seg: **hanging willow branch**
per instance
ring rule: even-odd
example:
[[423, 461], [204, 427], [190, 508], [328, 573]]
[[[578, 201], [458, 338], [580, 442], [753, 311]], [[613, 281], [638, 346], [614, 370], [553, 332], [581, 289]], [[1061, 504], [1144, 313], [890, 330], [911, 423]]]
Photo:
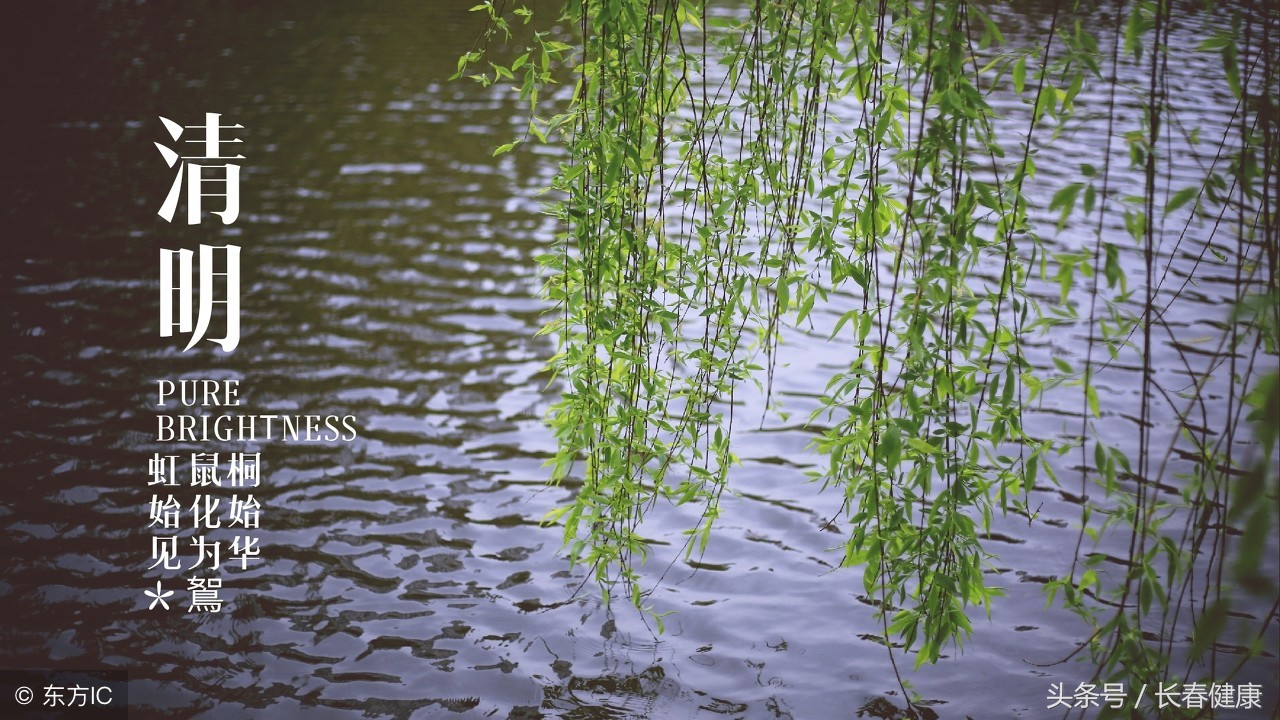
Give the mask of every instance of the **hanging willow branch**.
[[[686, 556], [705, 550], [733, 464], [734, 399], [746, 383], [771, 397], [782, 328], [807, 322], [818, 308], [838, 317], [829, 337], [848, 363], [830, 378], [811, 423], [825, 465], [812, 476], [844, 497], [844, 566], [861, 567], [867, 592], [878, 599], [885, 637], [896, 636], [925, 663], [970, 633], [969, 611], [998, 593], [985, 583], [982, 538], [1000, 512], [1030, 513], [1024, 501], [1039, 476], [1057, 482], [1048, 459], [1078, 445], [1083, 456], [1082, 496], [1096, 482], [1106, 491], [1103, 503], [1086, 503], [1078, 559], [1093, 511], [1129, 528], [1132, 571], [1117, 584], [1114, 619], [1099, 616], [1093, 562], [1077, 562], [1049, 589], [1094, 625], [1100, 673], [1138, 660], [1152, 597], [1165, 597], [1160, 640], [1173, 634], [1198, 552], [1215, 547], [1207, 573], [1222, 573], [1224, 533], [1205, 524], [1229, 519], [1226, 468], [1240, 468], [1233, 434], [1248, 405], [1264, 416], [1276, 344], [1276, 10], [1246, 6], [1232, 15], [1205, 10], [1199, 17], [1213, 32], [1199, 50], [1217, 57], [1238, 104], [1198, 188], [1170, 188], [1166, 136], [1178, 119], [1169, 97], [1169, 35], [1176, 15], [1165, 0], [1114, 7], [1114, 42], [1106, 53], [1086, 29], [1092, 9], [1058, 3], [1028, 45], [1010, 48], [998, 23], [969, 0], [768, 0], [725, 9], [689, 0], [565, 2], [560, 19], [577, 35], [569, 44], [537, 31], [523, 56], [472, 76], [484, 82], [512, 81], [536, 112], [552, 79], [565, 81], [559, 115], [530, 118], [530, 135], [565, 147], [551, 211], [565, 230], [542, 258], [557, 350], [549, 365], [563, 391], [548, 415], [559, 449], [550, 463], [552, 481], [578, 484], [573, 501], [546, 518], [563, 524], [569, 560], [589, 567], [606, 594], [621, 587], [642, 607], [646, 594], [638, 572], [650, 549], [641, 529], [645, 513], [667, 503], [701, 508], [684, 548]], [[1160, 275], [1162, 257], [1183, 241], [1163, 225], [1189, 203], [1214, 240], [1230, 238], [1236, 249], [1216, 267], [1235, 267], [1241, 302], [1218, 351], [1233, 377], [1226, 436], [1192, 438], [1206, 459], [1185, 498], [1191, 519], [1180, 544], [1159, 529], [1167, 503], [1156, 490], [1160, 451], [1148, 431], [1159, 403], [1177, 400], [1152, 368], [1152, 345], [1166, 309], [1182, 294]], [[1076, 220], [1097, 230], [1078, 252], [1050, 253], [1031, 220], [1029, 195], [1044, 148], [1069, 127], [1086, 86], [1109, 98], [1104, 166], [1079, 165], [1080, 180], [1056, 189], [1045, 211], [1062, 215], [1055, 232]], [[1093, 419], [1102, 415], [1095, 377], [1107, 370], [1094, 348], [1135, 353], [1142, 368], [1136, 463], [1094, 433]], [[1026, 340], [1076, 317], [1078, 276], [1089, 278], [1085, 366], [1033, 367], [1024, 354]], [[1038, 439], [1024, 431], [1023, 414], [1049, 388], [1075, 386], [1083, 408], [1080, 438]], [[1142, 117], [1134, 127], [1116, 127], [1120, 66], [1145, 69]], [[1262, 423], [1258, 482], [1247, 487], [1253, 499], [1274, 492], [1275, 432]], [[1118, 195], [1110, 153], [1112, 138], [1123, 138], [1142, 184]], [[991, 105], [994, 92], [1023, 100], [1022, 127], [1013, 134]], [[1135, 305], [1119, 260], [1129, 247], [1142, 256], [1141, 301]], [[491, 39], [531, 14], [485, 3]], [[1061, 302], [1047, 313], [1028, 288], [1056, 273]], [[459, 75], [485, 58], [479, 49], [460, 60]], [[1121, 217], [1128, 237], [1113, 237], [1106, 219]], [[1150, 570], [1160, 553], [1168, 554], [1168, 571]], [[1195, 393], [1184, 419], [1207, 401]]]

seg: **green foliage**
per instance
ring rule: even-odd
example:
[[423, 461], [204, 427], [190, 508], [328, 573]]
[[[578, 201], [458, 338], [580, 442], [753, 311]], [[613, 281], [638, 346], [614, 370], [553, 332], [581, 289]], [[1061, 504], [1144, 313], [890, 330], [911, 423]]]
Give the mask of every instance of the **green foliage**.
[[[848, 365], [831, 376], [810, 425], [824, 464], [811, 478], [844, 497], [846, 533], [842, 565], [861, 568], [865, 589], [881, 606], [884, 631], [928, 663], [971, 634], [970, 610], [991, 603], [982, 538], [1000, 513], [1031, 514], [1025, 500], [1038, 476], [1056, 482], [1050, 459], [1079, 448], [1083, 497], [1096, 485], [1104, 492], [1084, 505], [1080, 540], [1119, 525], [1133, 536], [1126, 574], [1117, 582], [1099, 573], [1086, 553], [1048, 591], [1094, 627], [1090, 648], [1101, 674], [1168, 680], [1172, 639], [1192, 578], [1222, 572], [1228, 521], [1243, 519], [1250, 542], [1272, 533], [1274, 513], [1244, 510], [1231, 497], [1275, 501], [1275, 380], [1260, 372], [1276, 354], [1277, 164], [1276, 92], [1275, 11], [1202, 14], [1209, 31], [1198, 51], [1214, 55], [1238, 104], [1199, 182], [1173, 188], [1158, 183], [1171, 160], [1161, 139], [1174, 116], [1167, 87], [1170, 8], [1166, 0], [1142, 0], [1124, 9], [1107, 48], [1089, 30], [1087, 10], [1056, 5], [1049, 25], [1015, 48], [994, 18], [967, 0], [762, 2], [725, 12], [692, 0], [565, 2], [560, 20], [577, 35], [572, 45], [540, 32], [510, 66], [490, 65], [472, 78], [513, 83], [531, 106], [530, 134], [565, 147], [549, 211], [562, 222], [556, 248], [540, 258], [554, 315], [544, 330], [559, 344], [549, 366], [563, 392], [548, 416], [558, 444], [550, 479], [577, 485], [573, 502], [545, 518], [563, 525], [568, 558], [591, 569], [607, 597], [619, 588], [643, 607], [644, 515], [663, 503], [701, 508], [683, 552], [703, 553], [731, 478], [735, 395], [750, 383], [770, 397], [782, 328], [807, 322], [822, 308], [839, 316], [829, 340], [847, 353]], [[1177, 399], [1154, 378], [1151, 340], [1182, 288], [1167, 289], [1156, 267], [1166, 223], [1209, 223], [1218, 265], [1237, 273], [1241, 310], [1228, 324], [1214, 366], [1236, 378], [1226, 402], [1227, 433], [1191, 432], [1188, 420], [1209, 402], [1195, 386], [1185, 398], [1183, 443], [1198, 459], [1175, 500], [1159, 490], [1163, 467], [1149, 429], [1158, 398]], [[1028, 194], [1051, 141], [1070, 129], [1085, 89], [1111, 100], [1099, 109], [1114, 127], [1101, 165], [1065, 163], [1079, 178], [1041, 194], [1057, 224], [1048, 231], [1094, 226], [1094, 243], [1050, 253], [1029, 216]], [[1142, 364], [1136, 459], [1093, 426], [1108, 413], [1096, 378], [1121, 355]], [[1082, 401], [1078, 439], [1032, 438], [1022, 418], [1046, 390], [1075, 386]], [[1055, 368], [1034, 368], [1023, 352], [1028, 338], [1072, 321], [1088, 323], [1088, 348], [1076, 363], [1054, 357]], [[1197, 614], [1193, 654], [1205, 653], [1224, 630], [1231, 597], [1217, 590]], [[1232, 491], [1226, 479], [1246, 464], [1235, 445], [1237, 420], [1248, 407], [1257, 426], [1261, 458]], [[1115, 110], [1121, 64], [1150, 75], [1137, 97], [1144, 112], [1131, 126]], [[1022, 131], [1012, 137], [990, 102], [997, 91], [1022, 99]], [[530, 19], [522, 6], [508, 17], [486, 2], [490, 36], [510, 37], [512, 24]], [[1235, 563], [1248, 588], [1275, 594], [1247, 551]], [[1058, 284], [1057, 304], [1045, 309], [1032, 291], [1037, 275]], [[556, 78], [565, 84], [550, 120], [537, 117]], [[1111, 167], [1112, 137], [1124, 142], [1131, 168]], [[1137, 252], [1144, 276], [1127, 278], [1120, 257]], [[1143, 177], [1129, 197], [1114, 191], [1121, 173]], [[484, 60], [479, 50], [460, 59], [460, 75]], [[1186, 524], [1180, 535], [1161, 528], [1172, 518]], [[1114, 217], [1128, 237], [1106, 230]], [[1177, 127], [1194, 145], [1199, 132]]]

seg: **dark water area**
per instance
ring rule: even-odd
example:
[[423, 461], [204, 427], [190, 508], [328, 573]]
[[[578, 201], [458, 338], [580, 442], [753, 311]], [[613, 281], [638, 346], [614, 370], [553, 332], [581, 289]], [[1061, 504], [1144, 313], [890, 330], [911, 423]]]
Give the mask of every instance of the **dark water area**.
[[[555, 393], [542, 369], [554, 341], [534, 335], [544, 322], [535, 257], [552, 246], [557, 229], [537, 198], [560, 158], [544, 147], [492, 158], [492, 149], [522, 133], [525, 118], [514, 92], [447, 80], [483, 28], [470, 3], [78, 3], [11, 10], [2, 126], [9, 141], [0, 278], [0, 471], [7, 487], [0, 504], [0, 667], [126, 668], [134, 718], [818, 718], [885, 717], [904, 704], [859, 572], [835, 571], [843, 538], [828, 527], [841, 502], [806, 481], [813, 430], [774, 422], [743, 435], [733, 495], [705, 557], [693, 564], [678, 553], [688, 512], [655, 514], [653, 576], [667, 572], [651, 602], [669, 617], [660, 635], [624, 601], [607, 609], [595, 587], [557, 555], [561, 531], [538, 522], [573, 491], [543, 485], [554, 442], [540, 421]], [[1082, 622], [1044, 601], [1043, 583], [1071, 562], [1081, 499], [1044, 481], [1030, 493], [1036, 519], [1009, 518], [992, 534], [992, 583], [1006, 590], [963, 651], [907, 677], [940, 718], [1043, 717], [1050, 685], [1087, 682], [1091, 667], [1061, 660], [1086, 638]], [[242, 568], [223, 547], [223, 612], [187, 612], [186, 572], [152, 568], [150, 462], [157, 454], [260, 452], [261, 555]], [[242, 246], [240, 346], [229, 355], [205, 342], [191, 349], [157, 334], [158, 250], [203, 244]], [[167, 223], [155, 215], [174, 177], [152, 143], [169, 141], [158, 116], [196, 124], [210, 111], [243, 126], [240, 217], [233, 225]], [[360, 432], [354, 442], [157, 442], [157, 381], [238, 380], [241, 406], [189, 412], [355, 417]], [[839, 357], [820, 331], [790, 335], [776, 393], [798, 418], [807, 414]], [[1180, 338], [1218, 332], [1232, 291], [1225, 281], [1199, 283], [1179, 301]], [[1263, 624], [1268, 653], [1235, 679], [1263, 684], [1268, 709], [1277, 703], [1277, 629]], [[1045, 435], [1072, 432], [1079, 399], [1047, 399], [1030, 421]], [[1040, 343], [1035, 363], [1072, 356], [1078, 335]], [[1121, 407], [1138, 390], [1116, 374], [1103, 399]], [[169, 611], [148, 607], [157, 580], [174, 593]], [[1100, 422], [1124, 434], [1134, 422], [1117, 409]], [[1095, 137], [1071, 136], [1056, 149], [1096, 147]], [[1161, 373], [1183, 373], [1167, 343]], [[184, 485], [173, 492], [187, 507], [202, 490]], [[1063, 459], [1064, 487], [1075, 487], [1074, 457]], [[230, 543], [225, 524], [207, 536]], [[183, 527], [184, 565], [194, 559]]]

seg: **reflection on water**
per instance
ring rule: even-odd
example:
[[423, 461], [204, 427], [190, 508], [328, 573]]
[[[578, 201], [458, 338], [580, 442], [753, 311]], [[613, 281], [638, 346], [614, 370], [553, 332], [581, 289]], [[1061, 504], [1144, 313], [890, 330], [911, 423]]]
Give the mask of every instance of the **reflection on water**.
[[[611, 614], [555, 554], [560, 536], [537, 521], [570, 492], [541, 485], [552, 442], [538, 421], [548, 398], [540, 368], [551, 347], [532, 333], [542, 324], [534, 260], [556, 231], [533, 197], [553, 170], [542, 150], [491, 158], [490, 151], [522, 129], [519, 107], [510, 93], [446, 80], [479, 29], [463, 3], [369, 4], [118, 5], [31, 19], [16, 47], [32, 70], [6, 80], [17, 112], [7, 120], [20, 177], [9, 190], [0, 331], [9, 354], [0, 382], [4, 403], [0, 464], [9, 488], [0, 511], [0, 534], [10, 558], [0, 574], [1, 643], [11, 665], [129, 668], [135, 702], [180, 717], [712, 717], [775, 718], [890, 717], [901, 700], [856, 573], [829, 573], [839, 536], [822, 530], [840, 504], [802, 481], [809, 435], [797, 428], [754, 433], [719, 535], [696, 570], [679, 562], [654, 597], [659, 610], [678, 610], [658, 637], [628, 607]], [[218, 616], [147, 612], [141, 591], [160, 576], [149, 565], [147, 459], [175, 447], [154, 442], [155, 381], [186, 378], [238, 379], [245, 412], [357, 416], [362, 436], [353, 444], [266, 443], [203, 448], [263, 453], [261, 563], [225, 571], [228, 611]], [[1032, 667], [1070, 653], [1080, 638], [1076, 621], [1043, 607], [1044, 558], [1075, 542], [1076, 500], [1047, 486], [1035, 492], [1036, 523], [1012, 522], [990, 541], [1001, 553], [993, 579], [1009, 591], [962, 658], [917, 674], [916, 685], [942, 717], [1037, 715], [1051, 682], [1079, 683], [1088, 676], [1080, 666]], [[186, 354], [155, 336], [156, 249], [230, 240], [244, 247], [242, 341], [231, 356], [203, 347]], [[208, 110], [245, 125], [241, 217], [233, 227], [165, 225], [153, 215], [172, 178], [151, 145], [164, 137], [156, 116], [200, 118]], [[816, 361], [793, 369], [779, 392], [799, 412], [839, 359], [815, 339], [796, 334], [793, 351]], [[1212, 284], [1198, 288], [1205, 312], [1187, 323], [1213, 323], [1219, 298]], [[671, 516], [652, 528], [658, 538], [678, 538], [684, 519]], [[1063, 408], [1045, 408], [1044, 431], [1061, 432]], [[1002, 697], [989, 696], [989, 678], [1000, 678]]]

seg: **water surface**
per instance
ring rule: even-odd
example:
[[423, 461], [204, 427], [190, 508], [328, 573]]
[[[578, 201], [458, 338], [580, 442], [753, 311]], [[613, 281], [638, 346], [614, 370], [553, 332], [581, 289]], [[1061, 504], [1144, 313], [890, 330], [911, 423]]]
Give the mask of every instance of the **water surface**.
[[[1, 379], [0, 466], [9, 489], [0, 508], [0, 533], [9, 558], [0, 572], [0, 644], [11, 666], [127, 667], [138, 717], [479, 718], [838, 718], [903, 704], [859, 572], [833, 571], [842, 537], [823, 528], [841, 502], [804, 481], [811, 431], [775, 422], [746, 435], [719, 532], [696, 568], [676, 553], [688, 515], [663, 514], [650, 529], [671, 566], [653, 600], [658, 611], [676, 610], [659, 636], [629, 606], [603, 607], [597, 591], [557, 555], [560, 533], [537, 522], [572, 491], [542, 485], [553, 442], [540, 420], [555, 390], [540, 371], [552, 344], [533, 335], [543, 322], [534, 257], [552, 245], [557, 227], [540, 213], [536, 192], [555, 170], [556, 154], [538, 148], [492, 159], [491, 149], [520, 133], [523, 115], [513, 93], [446, 80], [481, 28], [464, 3], [103, 4], [31, 17], [14, 49], [26, 61], [8, 76], [14, 163], [8, 189], [0, 330], [8, 354]], [[224, 569], [228, 607], [222, 614], [148, 611], [142, 590], [177, 576], [149, 569], [147, 461], [175, 447], [155, 442], [155, 382], [186, 378], [239, 379], [244, 412], [357, 416], [362, 431], [353, 443], [178, 444], [178, 450], [259, 451], [263, 456], [261, 562]], [[942, 718], [1041, 716], [1051, 682], [1085, 682], [1091, 669], [1076, 663], [1037, 667], [1068, 655], [1083, 637], [1080, 621], [1043, 603], [1042, 583], [1070, 558], [1080, 499], [1045, 483], [1031, 493], [1036, 519], [1010, 518], [993, 538], [992, 582], [1007, 590], [962, 655], [910, 676], [915, 688]], [[242, 345], [228, 356], [207, 343], [186, 354], [156, 333], [157, 249], [231, 241], [243, 247]], [[233, 227], [169, 225], [154, 215], [173, 177], [151, 144], [167, 140], [157, 115], [196, 122], [207, 111], [245, 125], [241, 215]], [[796, 417], [808, 412], [830, 371], [848, 361], [816, 332], [790, 334], [777, 392]], [[1218, 327], [1233, 290], [1226, 281], [1196, 284], [1173, 322], [1192, 338]], [[1032, 420], [1041, 434], [1073, 432], [1078, 399], [1051, 399]], [[1079, 335], [1043, 341], [1035, 361], [1077, 352]], [[1105, 401], [1118, 408], [1138, 389], [1119, 377]], [[1069, 153], [1095, 142], [1087, 133], [1064, 138], [1053, 151]], [[1244, 677], [1275, 681], [1273, 656]], [[1112, 410], [1105, 422], [1130, 433], [1133, 421]], [[1161, 373], [1181, 373], [1166, 347]]]

